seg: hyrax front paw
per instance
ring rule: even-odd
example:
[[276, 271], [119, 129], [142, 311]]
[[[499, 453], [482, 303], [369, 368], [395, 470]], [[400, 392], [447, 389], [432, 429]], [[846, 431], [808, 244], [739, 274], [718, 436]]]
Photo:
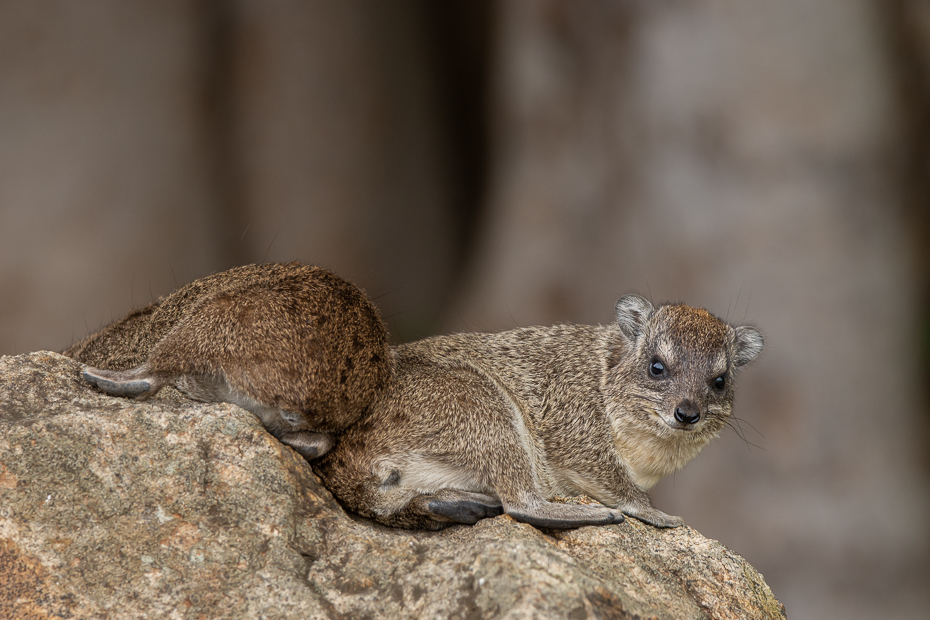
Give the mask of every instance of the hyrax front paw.
[[540, 528], [553, 529], [569, 529], [592, 525], [605, 525], [621, 523], [625, 519], [620, 511], [601, 506], [589, 505], [574, 505], [560, 504], [543, 501], [529, 505], [517, 506], [505, 506], [505, 512], [514, 519]]
[[661, 511], [651, 507], [645, 508], [638, 508], [630, 510], [623, 509], [625, 513], [639, 520], [654, 526], [662, 528], [672, 528], [681, 526], [685, 523], [681, 517], [669, 515]]

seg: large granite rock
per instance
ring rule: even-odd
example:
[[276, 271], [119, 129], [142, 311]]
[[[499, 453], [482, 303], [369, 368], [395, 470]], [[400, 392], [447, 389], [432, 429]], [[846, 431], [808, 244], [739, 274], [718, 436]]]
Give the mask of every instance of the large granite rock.
[[661, 531], [631, 519], [619, 525], [559, 532], [541, 531], [504, 516], [438, 532], [392, 530], [345, 513], [302, 458], [267, 434], [253, 415], [234, 406], [193, 404], [169, 390], [147, 403], [103, 396], [80, 381], [78, 363], [51, 352], [0, 358], [0, 618], [407, 618], [782, 618], [786, 613], [760, 575], [738, 555], [687, 527]]

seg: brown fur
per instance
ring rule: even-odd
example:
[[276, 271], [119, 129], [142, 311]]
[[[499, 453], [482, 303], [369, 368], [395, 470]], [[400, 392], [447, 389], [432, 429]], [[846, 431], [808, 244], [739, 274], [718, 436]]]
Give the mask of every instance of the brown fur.
[[[388, 350], [384, 327], [374, 307], [359, 289], [322, 269], [294, 264], [242, 267], [201, 279], [107, 327], [65, 352], [88, 365], [84, 378], [111, 394], [146, 397], [169, 383], [197, 400], [234, 402], [254, 412], [274, 435], [311, 460], [326, 454], [314, 465], [328, 487], [351, 509], [392, 526], [437, 529], [452, 523], [469, 523], [502, 513], [540, 527], [560, 528], [620, 522], [624, 513], [661, 527], [677, 526], [683, 522], [652, 507], [645, 492], [662, 477], [681, 468], [720, 432], [732, 413], [734, 369], [753, 360], [763, 348], [762, 336], [752, 327], [731, 327], [706, 311], [682, 305], [654, 306], [640, 297], [628, 294], [616, 303], [616, 323], [608, 326], [563, 325], [525, 328], [494, 334], [460, 334], [427, 339]], [[549, 497], [586, 493], [603, 506], [556, 504]], [[346, 432], [334, 450], [332, 433]]]
[[390, 373], [386, 331], [376, 309], [361, 290], [324, 269], [292, 263], [245, 266], [205, 277], [101, 330], [64, 352], [89, 366], [83, 376], [110, 393], [140, 397], [150, 396], [166, 385], [173, 385], [192, 398], [211, 402], [225, 401], [237, 403], [257, 414], [271, 433], [312, 459], [333, 445], [329, 434], [342, 431], [359, 418], [387, 382]]
[[[617, 325], [533, 327], [492, 334], [460, 334], [429, 339], [393, 348], [394, 377], [367, 417], [348, 430], [339, 445], [316, 465], [326, 485], [351, 509], [389, 525], [436, 529], [454, 522], [468, 523], [502, 512], [543, 528], [619, 522], [623, 512], [658, 526], [677, 526], [683, 521], [652, 508], [645, 491], [661, 477], [680, 468], [723, 428], [732, 411], [734, 367], [750, 362], [762, 349], [762, 337], [753, 327], [732, 328], [703, 310], [671, 304], [655, 309], [643, 298], [628, 295], [617, 302]], [[605, 506], [577, 506], [547, 502], [550, 496], [588, 494]], [[661, 377], [651, 376], [649, 366], [660, 359], [667, 372]], [[714, 388], [716, 378], [723, 376], [723, 389]], [[676, 420], [676, 408], [687, 421]]]

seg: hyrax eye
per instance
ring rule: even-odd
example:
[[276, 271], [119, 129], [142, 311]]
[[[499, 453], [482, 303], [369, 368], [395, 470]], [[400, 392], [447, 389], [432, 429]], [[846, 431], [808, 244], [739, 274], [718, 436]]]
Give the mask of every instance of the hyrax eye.
[[650, 376], [657, 377], [661, 376], [665, 373], [666, 369], [663, 363], [657, 359], [654, 359], [650, 364], [649, 369]]
[[716, 390], [721, 391], [726, 387], [726, 380], [724, 376], [718, 376], [713, 382], [713, 386]]

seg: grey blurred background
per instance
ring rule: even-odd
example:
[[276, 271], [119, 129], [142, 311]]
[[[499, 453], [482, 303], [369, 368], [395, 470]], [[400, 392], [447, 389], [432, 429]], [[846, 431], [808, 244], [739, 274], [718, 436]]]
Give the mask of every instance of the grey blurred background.
[[703, 306], [724, 318], [758, 325], [767, 337], [763, 357], [742, 372], [736, 407], [745, 441], [729, 430], [686, 469], [654, 489], [655, 504], [746, 557], [762, 572], [792, 618], [926, 618], [930, 612], [930, 458], [928, 379], [930, 375], [930, 3], [925, 0], [594, 0], [84, 1], [0, 1], [0, 354], [57, 349], [188, 281], [237, 264], [294, 259], [330, 267], [376, 296], [397, 342], [442, 332], [559, 322], [609, 322], [614, 301], [626, 291]]

